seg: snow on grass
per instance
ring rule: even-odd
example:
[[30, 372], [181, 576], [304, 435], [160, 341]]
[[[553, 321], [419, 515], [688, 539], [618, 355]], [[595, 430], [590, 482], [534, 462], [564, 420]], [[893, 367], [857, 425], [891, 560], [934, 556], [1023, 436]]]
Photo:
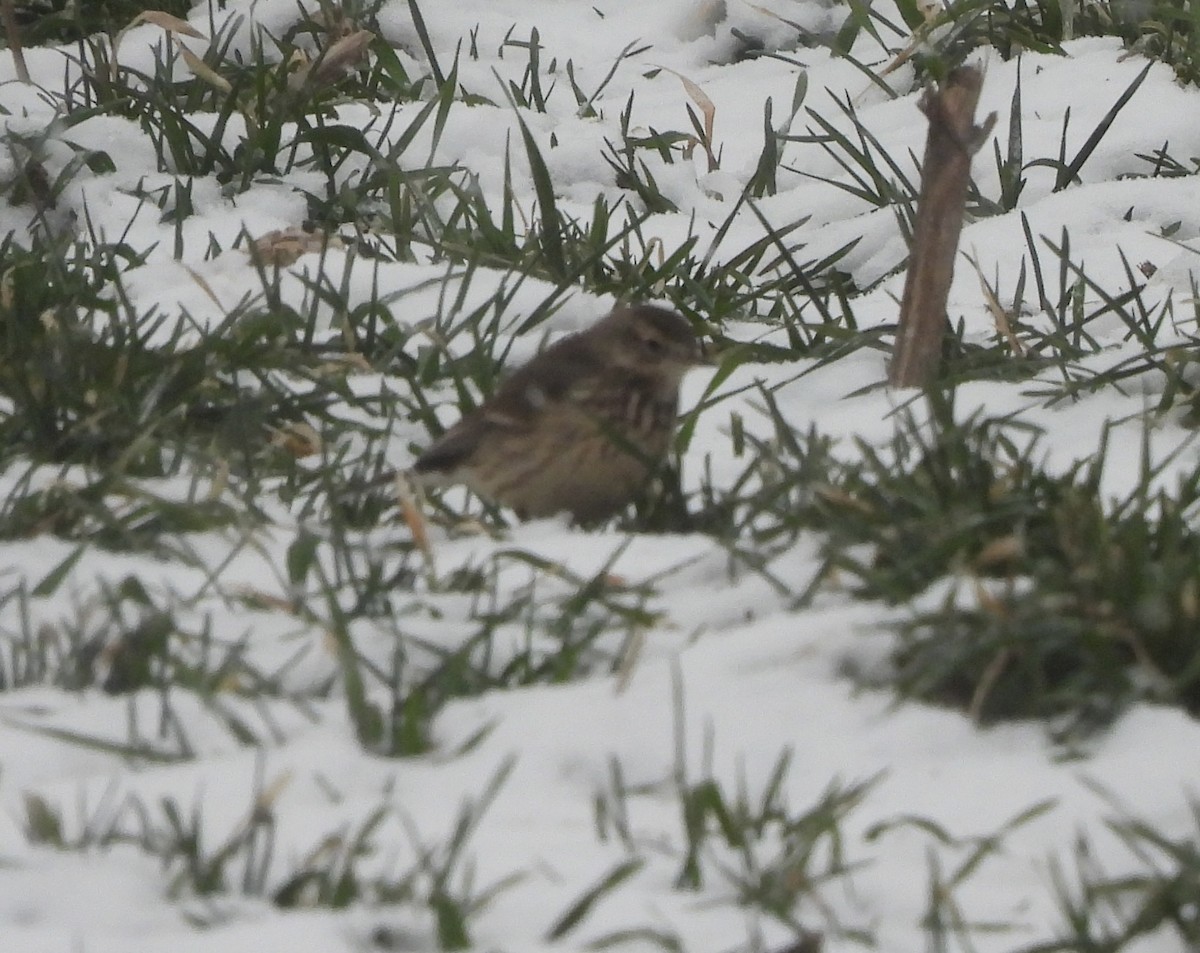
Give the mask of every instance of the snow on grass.
[[[398, 517], [362, 531], [321, 519], [336, 504], [303, 482], [334, 460], [372, 451], [396, 468], [490, 384], [497, 362], [512, 366], [608, 310], [615, 294], [488, 262], [448, 261], [423, 244], [404, 262], [337, 247], [260, 274], [243, 241], [302, 223], [326, 179], [311, 167], [257, 175], [240, 191], [209, 175], [177, 175], [138, 121], [100, 114], [59, 130], [54, 95], [79, 69], [70, 47], [27, 51], [38, 94], [0, 63], [7, 139], [49, 128], [41, 159], [57, 173], [79, 148], [107, 152], [115, 171], [78, 170], [59, 197], [55, 220], [145, 257], [120, 277], [132, 313], [162, 318], [146, 344], [174, 348], [236, 333], [238, 309], [296, 310], [317, 340], [351, 347], [356, 309], [378, 309], [403, 343], [391, 358], [445, 361], [429, 382], [430, 416], [415, 410], [421, 372], [331, 363], [271, 377], [299, 394], [346, 376], [329, 416], [324, 456], [232, 486], [217, 466], [116, 486], [133, 521], [145, 489], [188, 505], [216, 502], [253, 517], [179, 532], [179, 547], [155, 554], [91, 543], [107, 517], [79, 502], [84, 536], [55, 535], [53, 518], [2, 545], [4, 690], [0, 707], [0, 947], [21, 951], [362, 950], [473, 946], [509, 950], [618, 945], [692, 950], [781, 949], [812, 929], [833, 949], [853, 949], [867, 936], [885, 950], [1026, 948], [1066, 929], [1056, 893], [1090, 863], [1114, 878], [1138, 863], [1107, 822], [1126, 813], [1173, 837], [1190, 836], [1197, 724], [1178, 708], [1136, 703], [1108, 729], [1064, 745], [1041, 720], [977, 727], [963, 712], [905, 700], [850, 675], [888, 671], [896, 623], [950, 600], [985, 601], [988, 584], [1020, 590], [1030, 579], [979, 583], [966, 559], [905, 606], [855, 597], [854, 580], [826, 565], [821, 533], [805, 527], [763, 544], [696, 532], [581, 531], [551, 519], [465, 536], [435, 525], [431, 567]], [[636, 152], [676, 211], [651, 215], [639, 226], [649, 262], [693, 238], [718, 266], [764, 235], [763, 221], [743, 210], [717, 239], [763, 149], [765, 101], [784, 140], [776, 192], [754, 203], [775, 229], [806, 219], [786, 240], [803, 263], [854, 245], [834, 266], [865, 292], [849, 299], [862, 334], [894, 323], [907, 248], [895, 204], [865, 198], [817, 118], [858, 142], [856, 123], [914, 186], [925, 133], [910, 64], [886, 75], [892, 98], [848, 59], [795, 44], [785, 18], [828, 38], [843, 22], [840, 4], [457, 2], [420, 4], [443, 73], [456, 62], [462, 100], [419, 129], [398, 160], [404, 171], [456, 166], [493, 211], [505, 203], [505, 161], [524, 221], [536, 220], [535, 178], [515, 119], [523, 118], [549, 171], [560, 212], [587, 222], [599, 195], [614, 208], [626, 197], [604, 157], [629, 103], [629, 136], [692, 131], [686, 77], [715, 104], [714, 171], [703, 154]], [[1111, 37], [1067, 42], [1064, 55], [989, 56], [980, 115], [995, 110], [1000, 155], [1009, 149], [1009, 106], [1019, 74], [1025, 186], [1016, 209], [968, 222], [961, 246], [1027, 329], [1055, 332], [1032, 284], [1037, 255], [1051, 306], [1090, 311], [1130, 287], [1124, 265], [1141, 266], [1148, 306], [1175, 306], [1155, 340], [1186, 345], [1195, 331], [1190, 299], [1200, 219], [1196, 177], [1146, 178], [1158, 149], [1192, 163], [1200, 93], [1155, 64], [1065, 190], [1054, 189], [1060, 151], [1069, 162], [1146, 66]], [[684, 386], [685, 412], [706, 401], [682, 461], [683, 488], [721, 497], [779, 437], [767, 398], [797, 434], [816, 427], [845, 462], [888, 442], [917, 397], [885, 390], [886, 351], [862, 346], [832, 360], [822, 353], [694, 371]], [[1085, 378], [1138, 358], [1145, 345], [1111, 312], [1086, 326], [1096, 348], [1019, 380], [967, 380], [956, 389], [955, 419], [981, 414], [1042, 431], [1035, 460], [1058, 474], [1109, 446], [1096, 491], [1106, 502], [1196, 471], [1182, 410], [1154, 413], [1166, 379], [1147, 372], [1116, 386], [1066, 393], [1064, 370]], [[189, 16], [201, 32], [231, 30], [230, 53], [251, 57], [259, 28], [278, 38], [298, 20], [295, 0], [230, 3]], [[418, 103], [333, 103], [325, 122], [361, 130], [382, 153], [406, 133], [436, 88]], [[745, 345], [789, 348], [789, 334], [764, 295], [709, 328]], [[995, 335], [979, 275], [960, 259], [948, 315], [978, 345]], [[393, 0], [379, 10], [379, 29], [413, 79], [429, 70], [409, 5]], [[507, 83], [522, 86], [536, 27], [547, 111], [512, 108]], [[147, 24], [123, 36], [120, 61], [149, 72], [166, 41]], [[1064, 297], [1079, 280], [1050, 249], [1068, 232], [1072, 260], [1097, 284], [1076, 302]], [[1000, 189], [990, 140], [974, 161], [980, 193], [994, 201]], [[178, 222], [146, 197], [189, 186], [191, 212]], [[4, 202], [0, 226], [24, 244], [32, 208]], [[44, 466], [30, 482], [48, 493], [89, 473]], [[30, 460], [7, 460], [5, 499], [20, 499]], [[879, 71], [891, 56], [864, 33], [852, 53]], [[567, 61], [587, 96], [605, 84], [587, 113], [568, 88]], [[247, 128], [235, 113], [220, 140], [232, 154]], [[575, 920], [567, 912], [611, 873], [614, 879]], [[789, 119], [800, 63], [807, 73], [807, 98]], [[357, 154], [337, 174], [350, 183], [371, 166]], [[778, 58], [740, 58], [751, 34]], [[410, 727], [414, 749], [394, 758], [387, 745]], [[154, 625], [167, 624], [175, 649], [163, 656]], [[1163, 930], [1145, 948], [1184, 949]], [[436, 194], [429, 206], [450, 215], [452, 194]], [[139, 680], [138, 651], [158, 660]], [[797, 290], [802, 322], [819, 319]], [[370, 713], [397, 721], [371, 734]], [[491, 325], [459, 327], [477, 309]], [[537, 669], [561, 652], [561, 673]], [[1170, 461], [1151, 481], [1140, 468]]]

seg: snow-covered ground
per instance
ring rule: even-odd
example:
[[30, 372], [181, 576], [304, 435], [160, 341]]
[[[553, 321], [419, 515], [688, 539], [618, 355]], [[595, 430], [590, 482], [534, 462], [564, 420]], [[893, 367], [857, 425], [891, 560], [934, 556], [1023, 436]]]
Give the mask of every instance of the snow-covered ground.
[[[430, 753], [392, 759], [363, 752], [338, 689], [329, 700], [229, 697], [225, 705], [259, 742], [250, 745], [183, 688], [122, 696], [38, 686], [0, 692], [0, 951], [27, 953], [216, 953], [434, 948], [437, 896], [489, 899], [468, 917], [471, 945], [500, 950], [585, 946], [601, 941], [699, 951], [785, 948], [796, 930], [741, 899], [758, 867], [781, 870], [804, 837], [771, 824], [741, 853], [710, 832], [700, 857], [698, 886], [677, 883], [688, 852], [680, 790], [712, 778], [728, 801], [760, 806], [772, 774], [788, 759], [773, 807], [794, 819], [845, 794], [836, 834], [817, 834], [813, 861], [795, 876], [819, 877], [791, 914], [833, 949], [853, 948], [859, 930], [891, 953], [929, 949], [931, 897], [972, 925], [1008, 925], [971, 934], [976, 950], [1010, 950], [1052, 938], [1062, 928], [1055, 883], [1074, 883], [1081, 834], [1096, 864], [1114, 876], [1136, 861], [1104, 821], [1126, 811], [1177, 837], [1190, 833], [1200, 727], [1178, 710], [1139, 705], [1069, 758], [1037, 722], [980, 729], [961, 713], [897, 700], [847, 679], [846, 664], [875, 665], [887, 654], [891, 624], [912, 611], [857, 600], [831, 583], [801, 610], [794, 601], [820, 568], [819, 540], [805, 535], [754, 573], [711, 537], [587, 532], [550, 519], [511, 527], [501, 539], [435, 533], [436, 575], [392, 595], [393, 618], [351, 628], [358, 649], [385, 669], [404, 638], [452, 651], [480, 631], [483, 610], [467, 595], [430, 584], [465, 566], [496, 573], [497, 600], [528, 605], [495, 631], [497, 657], [520, 653], [534, 616], [558, 613], [586, 579], [608, 572], [621, 606], [651, 610], [636, 623], [609, 608], [605, 649], [628, 657], [626, 672], [451, 700], [433, 721]], [[816, 130], [808, 109], [848, 131], [845, 102], [913, 182], [926, 131], [908, 64], [886, 74], [890, 97], [849, 60], [797, 45], [787, 19], [827, 36], [840, 26], [846, 7], [809, 2], [426, 0], [420, 7], [444, 69], [458, 56], [460, 86], [499, 105], [453, 105], [435, 147], [427, 124], [408, 150], [415, 165], [456, 162], [476, 173], [484, 196], [499, 203], [508, 148], [518, 203], [532, 209], [535, 189], [501, 80], [520, 83], [529, 58], [504, 38], [526, 40], [534, 27], [558, 83], [543, 114], [521, 110], [550, 169], [561, 211], [586, 219], [597, 194], [620, 197], [603, 154], [632, 95], [632, 128], [689, 131], [687, 78], [714, 103], [717, 171], [703, 157], [653, 168], [662, 192], [680, 208], [642, 226], [669, 251], [695, 233], [706, 251], [760, 158], [765, 100], [785, 123], [802, 63], [808, 92], [790, 132]], [[1080, 171], [1081, 183], [1055, 193], [1051, 165], [1029, 166], [1017, 211], [968, 223], [960, 244], [1008, 306], [1028, 252], [1022, 224], [1057, 243], [1066, 229], [1073, 259], [1112, 293], [1126, 290], [1122, 258], [1150, 273], [1143, 296], [1187, 316], [1200, 236], [1200, 179], [1144, 177], [1162, 147], [1185, 165], [1200, 153], [1200, 93], [1155, 64]], [[196, 535], [194, 564], [86, 548], [51, 595], [0, 604], [0, 635], [90, 624], [105, 588], [132, 576], [194, 632], [243, 647], [248, 660], [301, 694], [336, 672], [335, 649], [318, 617], [287, 611], [286, 552], [299, 533], [323, 529], [267, 498], [269, 525], [248, 542], [231, 530]], [[149, 254], [125, 279], [132, 304], [212, 327], [262, 284], [236, 237], [300, 225], [313, 172], [293, 172], [229, 197], [214, 180], [197, 180], [177, 259], [176, 226], [131, 193], [172, 184], [137, 122], [102, 116], [73, 126], [66, 139], [111, 154], [116, 172], [78, 175], [59, 204], [88, 214], [94, 230]], [[684, 485], [728, 485], [747, 464], [731, 452], [731, 419], [767, 439], [773, 430], [754, 383], [763, 383], [798, 432], [814, 425], [849, 456], [851, 437], [882, 444], [910, 394], [887, 391], [885, 354], [867, 348], [804, 374], [808, 360], [737, 367], [716, 393], [739, 392], [702, 414], [684, 460]], [[366, 828], [358, 875], [403, 881], [412, 896], [339, 908], [281, 909], [241, 888], [242, 859], [227, 870], [227, 887], [200, 899], [172, 885], [179, 868], [130, 840], [66, 852], [29, 841], [29, 805], [52, 806], [69, 842], [108, 828], [167, 830], [169, 803], [200, 825], [207, 854], [269, 815], [274, 846], [265, 880], [275, 888], [307, 858], [318, 868]], [[1008, 150], [1010, 102], [1020, 76], [1024, 161], [1074, 153], [1147, 65], [1111, 38], [1069, 41], [1065, 55], [977, 56], [987, 73], [978, 114], [998, 113], [993, 136]], [[895, 217], [816, 177], [846, 178], [817, 142], [788, 142], [776, 192], [756, 204], [776, 227], [808, 218], [791, 236], [814, 261], [857, 239], [838, 267], [874, 290], [853, 302], [860, 329], [895, 321], [906, 247]], [[1103, 493], [1121, 496], [1137, 483], [1143, 440], [1160, 460], [1189, 438], [1177, 415], [1151, 419], [1153, 379], [1049, 404], [1035, 382], [977, 382], [959, 387], [955, 412], [1008, 416], [1044, 429], [1043, 458], [1056, 471], [1094, 453], [1111, 426]], [[281, 297], [299, 303], [319, 270], [354, 303], [387, 296], [396, 321], [411, 324], [442, 312], [461, 290], [463, 312], [517, 281], [486, 267], [464, 278], [437, 264], [375, 262], [335, 249], [301, 258], [282, 275]], [[297, 0], [229, 0], [220, 11], [202, 3], [190, 20], [205, 36], [241, 17], [230, 53], [249, 50], [258, 25], [277, 33], [296, 20]], [[75, 553], [77, 544], [44, 536], [0, 546], [0, 584], [34, 587]], [[54, 96], [17, 82], [8, 56], [0, 57], [0, 102], [8, 130], [32, 134], [54, 117]], [[523, 361], [551, 335], [586, 326], [613, 302], [573, 291], [549, 321], [514, 341], [507, 360]], [[979, 341], [995, 331], [977, 272], [960, 259], [948, 310]], [[390, 0], [378, 22], [413, 78], [428, 71], [407, 2]], [[404, 130], [424, 104], [346, 105], [337, 119], [367, 131]], [[1101, 317], [1088, 330], [1104, 348], [1082, 362], [1103, 369], [1138, 353], [1121, 322]], [[640, 862], [568, 931], [551, 933], [574, 902], [628, 860]], [[146, 70], [165, 34], [148, 23], [122, 37], [120, 60]], [[35, 83], [57, 91], [72, 48], [27, 50]], [[503, 315], [506, 335], [554, 290], [531, 278], [518, 287]], [[429, 435], [417, 422], [398, 419], [387, 438], [389, 460], [402, 467]], [[758, 218], [742, 212], [713, 254], [724, 261], [764, 234]], [[784, 332], [750, 314], [720, 329], [731, 339], [786, 344]], [[382, 563], [394, 567], [409, 529], [401, 521], [373, 535]], [[478, 819], [443, 884], [436, 875], [464, 811]], [[1000, 188], [990, 140], [974, 160], [979, 190], [994, 199]], [[1021, 819], [959, 885], [954, 871], [980, 842]], [[567, 60], [584, 91], [614, 74], [584, 118], [566, 83]], [[864, 33], [853, 56], [880, 69], [893, 55]], [[782, 56], [738, 61], [735, 29]], [[25, 233], [30, 209], [1, 205], [0, 231]], [[688, 376], [683, 407], [703, 399], [714, 370]], [[124, 758], [119, 748], [140, 740], [163, 758]], [[365, 370], [352, 383], [363, 394], [389, 385]], [[187, 499], [187, 478], [161, 489]], [[1192, 470], [1196, 453], [1185, 448], [1176, 466]], [[529, 553], [562, 570], [535, 572]], [[954, 580], [921, 597], [940, 602]], [[1176, 949], [1165, 935], [1144, 949]]]

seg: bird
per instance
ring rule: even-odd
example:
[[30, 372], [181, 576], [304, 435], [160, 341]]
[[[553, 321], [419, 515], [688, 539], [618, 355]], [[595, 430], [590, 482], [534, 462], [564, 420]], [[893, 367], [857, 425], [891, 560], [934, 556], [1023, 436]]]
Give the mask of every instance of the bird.
[[417, 457], [409, 472], [422, 486], [464, 485], [479, 496], [513, 509], [520, 519], [536, 519], [566, 513], [578, 525], [594, 524], [613, 516], [633, 500], [664, 459], [675, 429], [681, 380], [689, 370], [706, 362], [703, 347], [689, 321], [675, 311], [644, 303], [618, 306], [590, 327], [555, 342], [503, 380], [494, 394], [448, 429]]

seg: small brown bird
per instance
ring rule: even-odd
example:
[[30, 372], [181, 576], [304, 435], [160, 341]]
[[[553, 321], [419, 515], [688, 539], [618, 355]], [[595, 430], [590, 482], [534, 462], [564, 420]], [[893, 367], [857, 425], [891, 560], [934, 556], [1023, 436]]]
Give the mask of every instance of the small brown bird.
[[567, 511], [577, 523], [592, 523], [613, 515], [633, 499], [666, 454], [676, 421], [680, 382], [688, 369], [705, 362], [700, 343], [688, 322], [677, 313], [647, 304], [618, 308], [590, 328], [560, 340], [513, 373], [487, 401], [461, 419], [418, 457], [411, 470], [421, 482], [432, 485], [464, 484], [479, 495], [514, 509], [521, 518], [537, 518]]

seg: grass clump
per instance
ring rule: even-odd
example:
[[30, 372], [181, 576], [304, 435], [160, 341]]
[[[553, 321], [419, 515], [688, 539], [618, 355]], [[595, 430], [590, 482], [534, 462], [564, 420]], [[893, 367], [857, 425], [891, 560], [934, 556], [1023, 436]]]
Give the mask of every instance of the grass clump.
[[144, 0], [91, 0], [85, 4], [71, 0], [16, 0], [14, 5], [16, 18], [22, 32], [22, 40], [27, 45], [60, 44], [75, 42], [98, 33], [115, 33], [149, 7], [181, 18], [185, 17], [194, 5], [193, 0], [155, 0], [151, 5]]
[[1200, 614], [1200, 538], [1189, 520], [1194, 499], [1179, 499], [1166, 492], [1127, 499], [1108, 513], [1086, 481], [1067, 485], [1062, 499], [1046, 514], [1040, 542], [1025, 536], [1020, 575], [1003, 588], [975, 585], [975, 600], [952, 598], [940, 609], [921, 613], [900, 627], [900, 647], [896, 654], [896, 684], [904, 694], [960, 705], [983, 723], [1010, 718], [1047, 718], [1060, 734], [1071, 735], [1106, 725], [1132, 701], [1146, 699], [1178, 705], [1200, 715], [1200, 650], [1194, 638]]
[[911, 409], [900, 413], [894, 438], [882, 448], [857, 442], [857, 460], [841, 460], [820, 434], [794, 435], [780, 419], [778, 440], [756, 442], [754, 457], [729, 500], [710, 499], [702, 518], [717, 520], [720, 535], [738, 534], [741, 558], [761, 566], [803, 532], [820, 532], [823, 566], [813, 581], [790, 588], [801, 604], [829, 585], [851, 588], [856, 597], [908, 604], [940, 580], [951, 580], [951, 594], [939, 608], [918, 611], [898, 628], [899, 638], [888, 683], [902, 695], [963, 708], [983, 724], [1011, 718], [1046, 718], [1064, 738], [1105, 726], [1135, 699], [1151, 699], [1200, 713], [1200, 650], [1193, 638], [1200, 615], [1200, 535], [1192, 525], [1199, 494], [1196, 473], [1185, 474], [1173, 489], [1156, 486], [1169, 460], [1151, 467], [1145, 448], [1139, 482], [1124, 498], [1106, 502], [1101, 491], [1104, 469], [1113, 465], [1106, 435], [1096, 453], [1057, 475], [1039, 463], [1039, 432], [1017, 422], [974, 415], [957, 421], [952, 400], [931, 394], [928, 420], [918, 421]]
[[[432, 844], [387, 805], [376, 807], [355, 823], [346, 823], [317, 837], [304, 851], [280, 851], [277, 803], [290, 782], [286, 775], [266, 783], [260, 772], [247, 814], [230, 830], [215, 830], [199, 801], [189, 808], [168, 794], [150, 803], [131, 793], [119, 798], [110, 787], [95, 806], [82, 805], [79, 819], [69, 821], [57, 805], [35, 794], [25, 797], [25, 831], [28, 842], [71, 852], [131, 848], [159, 862], [165, 896], [193, 904], [191, 918], [197, 926], [217, 926], [224, 918], [220, 906], [209, 903], [221, 897], [260, 898], [277, 909], [340, 910], [360, 903], [377, 911], [397, 909], [431, 923], [430, 947], [444, 951], [470, 947], [474, 918], [499, 893], [520, 878], [514, 873], [483, 890], [476, 887], [468, 849], [472, 838], [511, 771], [512, 761], [503, 763], [475, 797], [466, 799], [459, 807], [447, 836]], [[402, 853], [379, 846], [406, 832], [410, 842]]]
[[254, 459], [271, 455], [271, 435], [323, 409], [329, 399], [320, 393], [299, 393], [280, 384], [279, 373], [302, 374], [322, 364], [325, 354], [311, 339], [309, 322], [294, 309], [264, 310], [252, 315], [236, 309], [213, 331], [198, 336], [184, 322], [170, 321], [153, 312], [136, 313], [121, 292], [121, 270], [142, 262], [127, 246], [68, 242], [22, 249], [10, 241], [3, 247], [8, 256], [0, 313], [4, 333], [0, 343], [0, 395], [7, 405], [0, 429], [8, 454], [21, 453], [39, 462], [103, 467], [107, 480], [123, 476], [159, 477], [179, 472], [185, 457], [230, 463], [236, 468], [257, 469]]
[[1194, 899], [1200, 889], [1200, 854], [1197, 850], [1196, 830], [1200, 830], [1200, 806], [1190, 797], [1187, 812], [1187, 830], [1171, 834], [1113, 800], [1103, 789], [1099, 793], [1113, 803], [1114, 814], [1104, 826], [1126, 850], [1132, 861], [1116, 873], [1102, 864], [1092, 836], [1079, 834], [1069, 861], [1055, 863], [1052, 869], [1055, 898], [1061, 923], [1052, 939], [1024, 948], [1023, 953], [1081, 953], [1098, 950], [1129, 951], [1143, 948], [1148, 944], [1173, 944], [1184, 950], [1200, 943], [1200, 918]]
[[940, 78], [980, 47], [993, 49], [1006, 59], [1028, 51], [1063, 54], [1063, 44], [1073, 39], [1089, 36], [1116, 36], [1135, 51], [1174, 68], [1181, 81], [1195, 85], [1200, 79], [1200, 16], [1193, 5], [1175, 0], [958, 0], [935, 7], [931, 14], [916, 0], [899, 0], [897, 6], [902, 23], [896, 24], [872, 10], [864, 16], [854, 7], [833, 44], [834, 50], [844, 55], [864, 28], [879, 38], [883, 32], [913, 40], [903, 55], [911, 55], [919, 77]]

